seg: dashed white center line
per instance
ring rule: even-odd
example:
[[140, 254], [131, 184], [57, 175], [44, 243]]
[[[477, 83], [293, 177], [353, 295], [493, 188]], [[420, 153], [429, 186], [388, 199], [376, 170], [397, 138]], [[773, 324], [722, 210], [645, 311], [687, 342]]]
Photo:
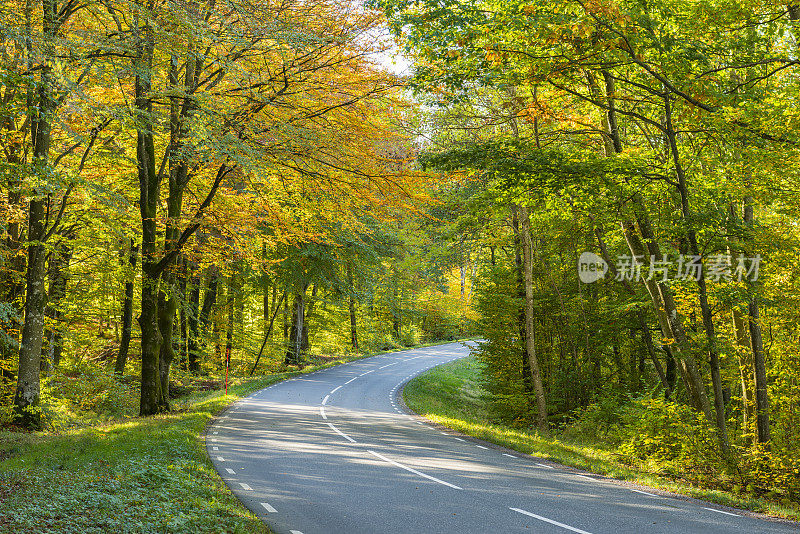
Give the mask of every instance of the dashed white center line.
[[219, 432], [215, 431], [211, 433], [214, 435], [217, 435], [218, 433]]
[[476, 445], [476, 447], [481, 449], [488, 450], [488, 448], [484, 446], [478, 445]]
[[516, 458], [516, 457], [512, 455], [507, 453], [503, 453], [503, 455], [511, 458]]
[[345, 381], [345, 385], [349, 384], [357, 379], [357, 377], [355, 377], [351, 379], [346, 382]]
[[454, 439], [459, 441], [464, 442], [465, 440], [461, 438], [455, 437]]
[[320, 406], [320, 410], [321, 416], [323, 419], [327, 419], [327, 417], [325, 411], [324, 406]]
[[262, 502], [261, 505], [267, 512], [272, 513], [277, 513], [277, 510], [272, 506], [268, 503]]
[[539, 520], [580, 534], [591, 534], [591, 533], [550, 519], [521, 509], [510, 507], [511, 510], [519, 513]]
[[658, 497], [658, 495], [657, 495], [643, 491], [629, 488], [630, 491], [645, 495], [651, 496], [654, 497]]
[[224, 462], [224, 458], [221, 456], [217, 456], [217, 460], [220, 462]]
[[230, 468], [226, 468], [226, 471], [230, 474], [234, 475], [236, 474], [234, 470]]
[[248, 484], [244, 483], [239, 483], [242, 488], [243, 489], [248, 491], [252, 491], [252, 489]]
[[540, 463], [536, 463], [536, 465], [546, 468], [551, 469], [553, 469], [553, 467], [545, 464]]
[[596, 479], [584, 475], [576, 474], [578, 475], [574, 475], [574, 476], [591, 481], [596, 481]]
[[219, 447], [215, 446], [213, 447], [212, 448], [213, 451], [218, 451], [219, 449]]
[[389, 364], [380, 367], [377, 369], [383, 369], [390, 366], [395, 365], [401, 362], [396, 362]]
[[304, 534], [301, 531], [295, 530], [290, 530], [290, 534]]
[[352, 438], [341, 431], [332, 424], [331, 423], [327, 423], [328, 426], [338, 434], [346, 439], [352, 443], [356, 443], [356, 440], [352, 439]]
[[330, 395], [326, 395], [322, 401], [321, 405], [326, 405], [326, 404], [329, 399]]
[[702, 507], [706, 510], [715, 512], [731, 516], [740, 517], [739, 514], [732, 513], [724, 511], [706, 507]]
[[452, 488], [454, 489], [461, 490], [462, 488], [421, 472], [417, 470], [394, 461], [374, 451], [370, 450], [368, 452], [373, 455], [380, 459], [398, 467], [422, 477], [433, 481]]

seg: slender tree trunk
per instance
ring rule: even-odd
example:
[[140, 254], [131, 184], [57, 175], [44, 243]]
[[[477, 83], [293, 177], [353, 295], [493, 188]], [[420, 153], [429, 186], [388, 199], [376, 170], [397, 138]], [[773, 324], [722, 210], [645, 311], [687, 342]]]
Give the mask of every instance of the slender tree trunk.
[[531, 236], [529, 213], [527, 208], [521, 206], [517, 208], [519, 212], [520, 232], [523, 253], [525, 296], [525, 316], [526, 350], [537, 403], [537, 426], [541, 432], [548, 432], [548, 418], [546, 398], [545, 394], [535, 347], [534, 330], [534, 317], [533, 266], [533, 246]]
[[295, 294], [293, 310], [293, 318], [291, 328], [291, 335], [289, 345], [283, 362], [287, 365], [298, 365], [302, 362], [303, 350], [303, 344], [305, 324], [305, 288]]
[[194, 262], [190, 262], [189, 268], [192, 273], [190, 281], [190, 288], [187, 306], [187, 340], [188, 362], [189, 371], [194, 374], [199, 373], [200, 369], [199, 360], [200, 362], [199, 328], [201, 311], [200, 306], [201, 279], [198, 266]]
[[[722, 382], [720, 374], [719, 353], [717, 337], [712, 312], [709, 304], [704, 269], [700, 269], [697, 281], [699, 301], [701, 309], [702, 318], [708, 346], [709, 362], [714, 393], [715, 421], [720, 442], [725, 450], [729, 449], [729, 444], [726, 425]], [[681, 201], [681, 212], [685, 222], [691, 225], [692, 215], [689, 202], [689, 195], [686, 177], [681, 161], [676, 139], [676, 133], [673, 128], [670, 94], [664, 98], [665, 106], [666, 132], [665, 132], [676, 173]], [[693, 255], [701, 256], [694, 229], [689, 225], [686, 235]]]
[[[135, 269], [138, 257], [139, 247], [135, 243], [131, 238], [127, 261], [131, 272], [125, 274], [126, 280], [124, 287], [124, 296], [122, 310], [122, 328], [120, 344], [115, 364], [115, 373], [120, 376], [123, 375], [127, 360], [132, 331], [133, 304], [134, 290], [133, 272]], [[124, 258], [124, 253], [120, 255]]]
[[347, 271], [348, 293], [348, 307], [350, 322], [351, 345], [354, 352], [358, 352], [358, 337], [356, 311], [354, 278], [353, 275], [353, 263], [349, 260], [346, 267]]
[[[46, 351], [43, 351], [42, 364], [42, 370], [49, 370], [51, 366], [58, 368], [63, 350], [63, 334], [64, 330], [62, 305], [67, 293], [68, 271], [73, 251], [67, 244], [62, 242], [58, 244], [50, 255], [48, 275], [49, 283], [48, 303], [44, 314], [54, 324], [46, 329]], [[74, 235], [69, 235], [64, 238], [74, 239]]]
[[523, 385], [527, 396], [530, 402], [535, 402], [535, 393], [528, 355], [527, 348], [526, 315], [526, 290], [524, 280], [524, 266], [522, 258], [522, 244], [519, 223], [519, 210], [512, 206], [512, 227], [514, 235], [514, 255], [516, 279], [517, 297], [521, 304], [517, 320], [519, 337], [522, 342], [522, 349], [519, 356], [520, 357]]

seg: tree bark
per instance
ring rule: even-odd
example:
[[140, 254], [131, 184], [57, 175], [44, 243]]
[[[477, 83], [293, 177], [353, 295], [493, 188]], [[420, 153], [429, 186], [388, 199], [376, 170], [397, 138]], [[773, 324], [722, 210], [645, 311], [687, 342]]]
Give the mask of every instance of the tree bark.
[[[64, 330], [62, 305], [67, 293], [68, 271], [73, 251], [66, 243], [60, 242], [50, 254], [48, 274], [49, 282], [48, 301], [45, 311], [46, 317], [52, 322], [52, 326], [46, 328], [46, 349], [43, 353], [41, 370], [49, 370], [51, 366], [58, 368], [63, 350], [63, 334]], [[75, 235], [69, 234], [63, 237], [73, 239]]]
[[355, 291], [353, 271], [353, 265], [352, 261], [348, 261], [346, 266], [348, 287], [348, 307], [350, 322], [351, 344], [354, 353], [359, 351], [358, 343], [357, 319], [356, 314]]
[[[21, 426], [31, 429], [40, 428], [41, 418], [38, 408], [40, 397], [40, 364], [44, 327], [44, 314], [47, 297], [45, 292], [47, 220], [51, 198], [44, 191], [33, 189], [29, 203], [28, 214], [28, 235], [27, 266], [25, 281], [25, 293], [24, 320], [19, 351], [18, 381], [14, 397], [14, 420]], [[47, 181], [45, 177], [48, 172], [51, 143], [51, 128], [57, 106], [51, 60], [55, 54], [54, 43], [59, 25], [58, 7], [55, 0], [43, 0], [42, 32], [44, 45], [43, 52], [45, 59], [42, 63], [35, 98], [36, 110], [31, 109], [31, 138], [33, 142], [33, 153], [32, 162], [36, 173], [42, 175], [43, 181]]]
[[525, 296], [525, 341], [527, 356], [537, 404], [537, 427], [542, 432], [548, 432], [548, 421], [547, 404], [535, 347], [534, 330], [534, 317], [533, 266], [533, 246], [531, 236], [529, 213], [527, 207], [519, 206], [520, 233], [523, 253]]
[[[132, 272], [125, 274], [126, 280], [124, 287], [124, 296], [122, 310], [122, 328], [120, 344], [115, 363], [115, 374], [119, 375], [123, 375], [127, 360], [132, 331], [133, 304], [134, 290], [134, 282], [132, 276], [135, 269], [138, 257], [139, 247], [135, 244], [133, 239], [130, 239], [130, 245], [127, 262]], [[122, 256], [124, 259], [124, 250]]]

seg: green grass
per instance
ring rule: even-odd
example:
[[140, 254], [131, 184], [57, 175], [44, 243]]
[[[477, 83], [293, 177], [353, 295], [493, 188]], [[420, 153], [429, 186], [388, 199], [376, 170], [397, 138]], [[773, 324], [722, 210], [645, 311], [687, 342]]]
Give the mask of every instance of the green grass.
[[568, 439], [563, 436], [543, 436], [533, 429], [516, 427], [500, 422], [493, 413], [491, 395], [481, 388], [481, 366], [474, 355], [433, 369], [411, 380], [403, 389], [403, 399], [409, 408], [433, 422], [474, 437], [524, 453], [603, 475], [718, 503], [800, 521], [800, 510], [795, 506], [786, 506], [762, 499], [694, 486], [684, 482], [634, 468], [622, 462], [621, 457], [612, 446], [599, 443], [585, 443], [573, 438]]

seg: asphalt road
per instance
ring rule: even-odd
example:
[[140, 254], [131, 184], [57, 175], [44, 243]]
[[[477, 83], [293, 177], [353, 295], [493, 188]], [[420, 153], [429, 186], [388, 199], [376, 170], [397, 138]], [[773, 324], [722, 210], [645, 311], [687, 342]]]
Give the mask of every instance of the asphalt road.
[[468, 534], [528, 532], [549, 534], [580, 533], [602, 534], [679, 533], [799, 533], [799, 524], [767, 521], [740, 511], [611, 480], [524, 455], [428, 425], [421, 418], [403, 412], [396, 398], [404, 382], [429, 368], [468, 355], [468, 349], [460, 343], [452, 344], [375, 356], [281, 382], [237, 402], [208, 429], [207, 446], [214, 465], [238, 498], [279, 534]]

